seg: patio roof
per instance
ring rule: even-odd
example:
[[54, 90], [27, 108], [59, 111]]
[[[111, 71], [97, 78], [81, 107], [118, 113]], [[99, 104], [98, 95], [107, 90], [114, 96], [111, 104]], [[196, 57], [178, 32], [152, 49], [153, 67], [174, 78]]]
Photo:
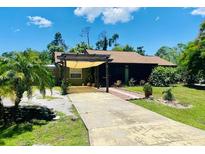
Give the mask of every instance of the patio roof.
[[75, 54], [65, 53], [58, 56], [57, 55], [57, 60], [58, 58], [61, 62], [65, 62], [65, 66], [71, 68], [86, 68], [98, 66], [108, 61], [112, 61], [113, 60], [108, 58], [111, 56], [107, 55], [103, 55], [91, 54]]
[[[66, 67], [73, 68], [86, 68], [93, 67], [98, 66], [104, 63], [105, 63], [106, 71], [106, 92], [109, 92], [109, 80], [108, 63], [110, 61], [112, 61], [113, 60], [109, 58], [110, 56], [111, 55], [107, 55], [101, 54], [102, 55], [92, 54], [75, 54], [65, 53], [61, 53], [61, 55], [57, 56], [55, 54], [55, 57], [59, 60], [58, 63], [60, 63], [64, 68]], [[99, 89], [99, 73], [97, 73], [97, 86]], [[65, 73], [66, 75], [66, 70], [65, 68], [64, 70], [64, 78], [66, 78]], [[96, 67], [97, 70], [98, 67]]]

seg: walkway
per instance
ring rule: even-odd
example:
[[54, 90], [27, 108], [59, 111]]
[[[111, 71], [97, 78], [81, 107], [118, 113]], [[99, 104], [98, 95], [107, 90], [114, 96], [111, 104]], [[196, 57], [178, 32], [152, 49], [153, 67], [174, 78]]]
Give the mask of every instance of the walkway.
[[89, 92], [91, 93], [86, 93], [70, 94], [69, 96], [72, 102], [76, 107], [89, 131], [90, 141], [91, 145], [205, 145], [205, 131], [200, 130], [192, 127], [172, 120], [167, 118], [124, 100], [120, 99], [120, 98], [108, 93], [96, 92]]
[[[134, 92], [128, 91], [122, 88], [120, 88], [110, 87], [109, 89], [109, 93], [110, 93], [118, 97], [119, 97], [124, 100], [128, 100], [139, 99], [144, 98], [144, 95]], [[105, 88], [100, 88], [99, 91], [104, 92], [105, 92]]]
[[[46, 90], [46, 95], [48, 98], [43, 99], [41, 94], [40, 94], [39, 90], [36, 90], [33, 95], [32, 99], [28, 100], [28, 99], [25, 93], [23, 97], [23, 98], [20, 104], [20, 106], [25, 106], [29, 105], [33, 106], [34, 105], [45, 106], [50, 109], [52, 109], [59, 112], [63, 112], [65, 114], [69, 116], [73, 116], [72, 109], [72, 105], [70, 101], [67, 96], [68, 95], [62, 96], [59, 91], [53, 90], [53, 94], [52, 97], [49, 90]], [[5, 99], [4, 101], [3, 99], [4, 105], [5, 106], [12, 106], [14, 105], [13, 101], [9, 100], [10, 99]]]

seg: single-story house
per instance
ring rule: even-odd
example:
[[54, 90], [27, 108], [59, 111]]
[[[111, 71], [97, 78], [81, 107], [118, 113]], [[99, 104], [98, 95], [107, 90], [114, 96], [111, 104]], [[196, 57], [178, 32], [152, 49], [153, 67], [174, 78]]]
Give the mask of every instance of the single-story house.
[[[58, 81], [65, 79], [69, 80], [72, 85], [84, 85], [91, 84], [99, 86], [104, 86], [107, 84], [110, 86], [114, 84], [117, 80], [121, 80], [122, 83], [126, 84], [132, 77], [138, 84], [142, 80], [147, 81], [153, 68], [157, 66], [162, 66], [173, 67], [177, 65], [160, 58], [156, 56], [143, 56], [135, 52], [115, 51], [90, 50], [86, 50], [84, 53], [80, 54], [63, 53], [59, 52], [55, 52], [55, 64], [54, 73]], [[106, 78], [108, 80], [106, 83]], [[106, 75], [107, 72], [107, 77]]]

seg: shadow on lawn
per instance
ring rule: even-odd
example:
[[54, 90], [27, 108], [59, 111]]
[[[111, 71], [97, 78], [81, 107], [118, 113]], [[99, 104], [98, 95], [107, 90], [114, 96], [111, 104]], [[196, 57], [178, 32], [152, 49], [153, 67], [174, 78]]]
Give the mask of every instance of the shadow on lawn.
[[31, 131], [33, 130], [33, 126], [36, 125], [43, 125], [47, 124], [47, 122], [52, 120], [55, 116], [55, 113], [51, 110], [45, 107], [39, 106], [22, 106], [18, 108], [12, 107], [4, 107], [2, 117], [0, 123], [0, 145], [5, 145], [4, 141], [2, 139], [6, 138], [10, 138], [16, 135], [19, 135], [26, 132]]
[[199, 90], [205, 90], [205, 86], [199, 85], [183, 85], [186, 87]]

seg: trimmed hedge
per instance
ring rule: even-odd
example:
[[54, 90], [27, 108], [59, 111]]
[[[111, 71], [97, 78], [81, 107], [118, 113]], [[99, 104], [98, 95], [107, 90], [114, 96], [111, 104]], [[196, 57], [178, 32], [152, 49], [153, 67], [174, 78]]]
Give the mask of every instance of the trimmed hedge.
[[170, 86], [171, 84], [175, 84], [180, 80], [180, 76], [178, 72], [177, 68], [169, 67], [165, 67], [159, 66], [155, 68], [154, 68], [150, 76], [149, 81], [153, 86], [157, 86], [161, 87], [166, 86]]

